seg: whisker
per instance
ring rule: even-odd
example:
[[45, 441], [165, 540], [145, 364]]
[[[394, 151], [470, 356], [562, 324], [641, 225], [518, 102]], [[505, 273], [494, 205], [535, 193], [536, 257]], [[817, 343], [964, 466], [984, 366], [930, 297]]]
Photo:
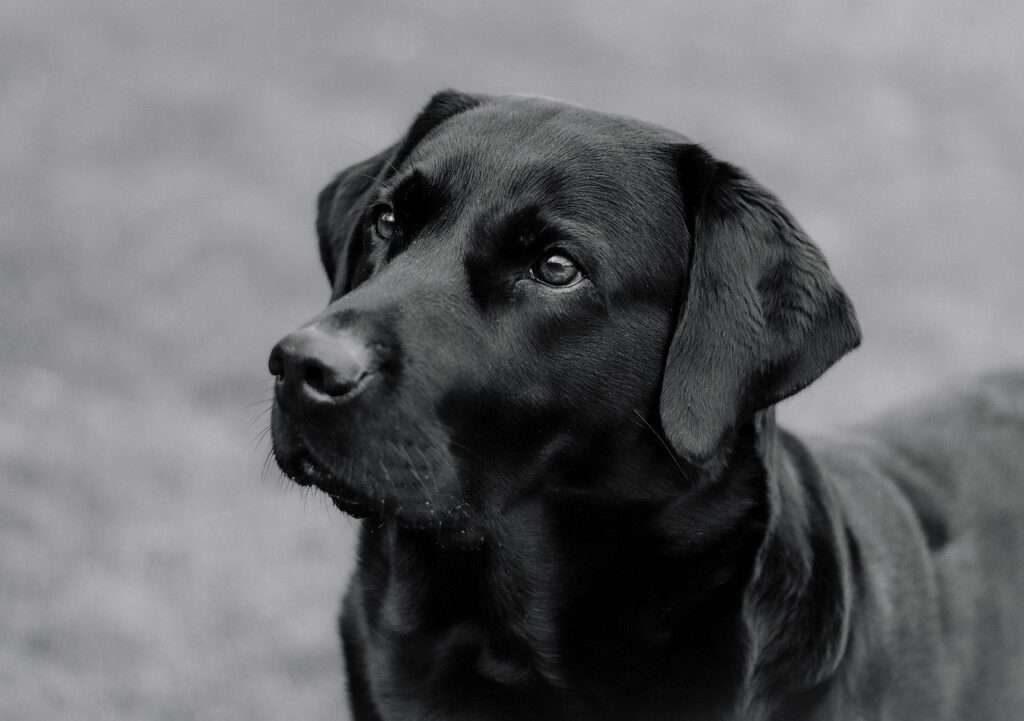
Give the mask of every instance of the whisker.
[[274, 453], [272, 448], [267, 450], [267, 452], [262, 465], [261, 476], [261, 480], [266, 480], [274, 458]]
[[415, 468], [415, 463], [410, 452], [404, 444], [400, 446], [396, 444], [396, 448], [400, 448], [409, 462], [410, 472], [420, 485], [426, 498], [430, 493], [426, 483], [417, 472]]
[[353, 474], [354, 460], [354, 455], [349, 452], [349, 460], [345, 475], [344, 480], [350, 483], [354, 482]]
[[666, 439], [662, 437], [646, 418], [637, 409], [633, 409], [633, 413], [641, 422], [642, 426], [649, 430], [662, 446], [668, 454], [680, 476], [686, 480], [690, 479], [680, 464], [678, 460], [675, 452], [668, 443]]
[[384, 462], [382, 457], [378, 456], [378, 464], [383, 472], [385, 479], [390, 485], [395, 496], [397, 499], [398, 493], [398, 487], [396, 482], [392, 479]]
[[274, 398], [273, 394], [272, 394], [264, 398], [260, 398], [251, 402], [243, 404], [243, 407], [248, 408], [252, 408], [259, 405], [263, 405], [271, 402]]
[[[424, 463], [426, 468], [432, 467], [422, 448], [415, 446], [416, 450], [419, 454]], [[435, 492], [440, 494], [440, 487], [437, 478], [437, 474], [430, 474], [430, 475]], [[426, 439], [430, 442], [429, 438]]]
[[255, 432], [253, 436], [254, 442], [257, 445], [266, 438], [266, 435], [271, 431], [271, 426], [269, 423], [265, 423]]
[[271, 431], [271, 427], [268, 423], [263, 429], [258, 432], [254, 438], [252, 446], [254, 449], [258, 447], [265, 441]]
[[257, 413], [249, 422], [249, 426], [251, 427], [270, 413], [272, 409], [272, 406], [268, 404], [268, 405]]

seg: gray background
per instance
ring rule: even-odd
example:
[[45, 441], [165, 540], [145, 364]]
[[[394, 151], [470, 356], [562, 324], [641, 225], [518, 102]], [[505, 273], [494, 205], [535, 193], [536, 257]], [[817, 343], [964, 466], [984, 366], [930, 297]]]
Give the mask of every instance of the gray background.
[[351, 562], [353, 522], [265, 470], [266, 353], [277, 337], [314, 313], [327, 298], [312, 231], [314, 195], [331, 173], [393, 141], [418, 107], [439, 87], [551, 95], [673, 126], [746, 167], [781, 195], [824, 250], [859, 308], [866, 344], [782, 411], [800, 429], [856, 421], [884, 406], [990, 366], [1024, 363], [1021, 208], [1024, 165], [1023, 4], [891, 0], [824, 12], [818, 2], [713, 3], [714, 10], [687, 10], [682, 3], [452, 3], [190, 2], [4, 2], [0, 12], [0, 719], [323, 719], [344, 717], [333, 613]]

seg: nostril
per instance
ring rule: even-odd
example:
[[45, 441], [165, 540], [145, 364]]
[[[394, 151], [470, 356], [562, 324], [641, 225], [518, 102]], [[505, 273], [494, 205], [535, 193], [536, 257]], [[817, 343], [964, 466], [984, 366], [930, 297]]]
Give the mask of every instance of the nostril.
[[368, 373], [364, 371], [355, 376], [351, 377], [335, 377], [326, 379], [324, 388], [324, 392], [335, 397], [341, 397], [347, 395], [357, 387], [361, 381]]
[[284, 374], [284, 363], [282, 357], [282, 352], [279, 344], [273, 348], [268, 360], [268, 370], [278, 381], [283, 380]]
[[314, 360], [306, 360], [303, 364], [303, 381], [314, 390], [321, 393], [326, 393], [325, 384], [325, 372], [323, 366], [318, 362]]
[[355, 367], [345, 367], [333, 368], [325, 365], [317, 359], [306, 359], [302, 366], [303, 380], [308, 387], [319, 394], [336, 398], [344, 396], [351, 392], [367, 374], [366, 369]]

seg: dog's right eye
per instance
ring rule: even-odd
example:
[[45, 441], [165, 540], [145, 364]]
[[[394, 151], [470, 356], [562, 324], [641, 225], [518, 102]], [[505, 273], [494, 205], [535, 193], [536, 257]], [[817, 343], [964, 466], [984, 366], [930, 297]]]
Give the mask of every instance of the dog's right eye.
[[583, 275], [572, 259], [563, 253], [555, 252], [547, 255], [531, 268], [531, 276], [539, 282], [550, 287], [565, 288], [575, 285], [583, 279]]
[[371, 226], [375, 234], [381, 239], [386, 241], [390, 240], [397, 234], [398, 226], [394, 208], [388, 204], [382, 204], [374, 209], [371, 219]]

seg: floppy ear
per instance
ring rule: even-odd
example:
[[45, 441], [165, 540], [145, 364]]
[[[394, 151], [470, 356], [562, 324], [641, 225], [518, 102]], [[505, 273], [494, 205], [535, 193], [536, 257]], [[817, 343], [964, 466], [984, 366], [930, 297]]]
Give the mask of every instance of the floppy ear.
[[676, 147], [675, 160], [683, 196], [684, 212], [691, 242], [688, 287], [675, 334], [669, 348], [660, 399], [661, 423], [668, 439], [678, 454], [695, 465], [705, 464], [726, 447], [736, 431], [757, 412], [803, 389], [860, 342], [860, 331], [851, 303], [830, 272], [824, 257], [780, 203], [778, 199], [736, 167], [716, 160], [696, 144]]
[[331, 284], [341, 292], [347, 292], [351, 289], [354, 266], [361, 252], [361, 241], [357, 232], [359, 221], [366, 208], [366, 201], [370, 190], [385, 175], [383, 171], [398, 146], [393, 145], [383, 151], [342, 171], [318, 193], [316, 227], [322, 264]]
[[465, 94], [452, 90], [444, 90], [435, 94], [418, 115], [403, 138], [379, 153], [341, 171], [318, 195], [316, 227], [322, 264], [337, 293], [345, 293], [352, 289], [355, 267], [363, 249], [358, 229], [373, 189], [395, 171], [415, 147], [435, 128], [449, 118], [484, 103], [487, 96]]

